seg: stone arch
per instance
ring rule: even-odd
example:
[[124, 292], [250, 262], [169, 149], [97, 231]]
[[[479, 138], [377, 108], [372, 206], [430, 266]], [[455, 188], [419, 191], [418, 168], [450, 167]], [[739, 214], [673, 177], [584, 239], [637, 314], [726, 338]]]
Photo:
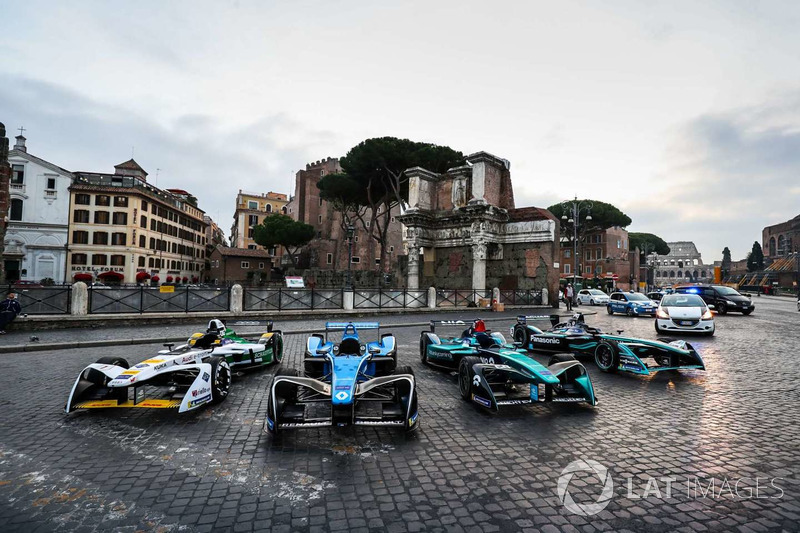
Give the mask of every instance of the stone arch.
[[670, 278], [674, 278], [675, 276], [675, 271], [670, 270], [672, 271], [669, 272], [669, 276]]
[[703, 270], [701, 272], [701, 277], [704, 278], [706, 277], [706, 272], [707, 271]]
[[38, 236], [33, 244], [37, 246], [63, 246], [63, 244], [57, 237], [53, 235], [48, 235], [47, 234]]
[[681, 270], [680, 269], [677, 273], [677, 278], [682, 278], [683, 276], [683, 274]]
[[693, 278], [696, 279], [699, 277], [699, 274], [697, 270], [694, 270], [693, 273]]

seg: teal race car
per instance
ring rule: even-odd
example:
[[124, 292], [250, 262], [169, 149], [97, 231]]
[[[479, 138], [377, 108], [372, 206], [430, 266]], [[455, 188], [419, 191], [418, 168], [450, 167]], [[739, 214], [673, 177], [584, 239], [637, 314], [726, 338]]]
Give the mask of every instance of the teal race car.
[[266, 326], [267, 332], [262, 334], [257, 341], [248, 340], [238, 335], [221, 320], [212, 318], [209, 322], [205, 333], [195, 333], [188, 339], [187, 343], [174, 349], [172, 344], [166, 344], [167, 350], [163, 350], [158, 353], [170, 353], [181, 350], [202, 349], [213, 349], [213, 355], [218, 356], [223, 356], [232, 369], [241, 369], [281, 363], [283, 356], [283, 338], [281, 330], [274, 330], [272, 320], [262, 321], [238, 321], [232, 325]]
[[597, 404], [592, 382], [584, 366], [570, 354], [557, 354], [552, 356], [547, 367], [526, 355], [524, 351], [507, 343], [501, 333], [488, 331], [483, 320], [476, 320], [460, 336], [441, 338], [436, 334], [436, 327], [465, 327], [467, 323], [460, 321], [431, 321], [430, 330], [421, 332], [420, 341], [420, 356], [423, 364], [457, 370], [459, 389], [461, 397], [493, 412], [504, 406], [530, 404], [541, 402], [567, 402]]
[[[557, 353], [567, 352], [580, 356], [593, 357], [600, 371], [611, 373], [621, 371], [644, 375], [667, 370], [705, 370], [705, 365], [701, 356], [691, 344], [681, 340], [677, 340], [664, 342], [624, 337], [619, 329], [617, 335], [603, 333], [600, 329], [586, 325], [583, 313], [576, 313], [565, 322], [559, 322], [559, 315], [539, 316], [518, 316], [516, 324], [509, 329], [514, 340], [514, 345], [529, 351]], [[550, 319], [552, 327], [545, 331], [529, 323], [530, 320]]]

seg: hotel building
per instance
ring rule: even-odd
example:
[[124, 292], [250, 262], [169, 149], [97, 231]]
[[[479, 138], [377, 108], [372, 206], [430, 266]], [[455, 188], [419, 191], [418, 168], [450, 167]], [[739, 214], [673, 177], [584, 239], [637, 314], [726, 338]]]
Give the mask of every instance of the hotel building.
[[270, 192], [263, 194], [258, 194], [243, 192], [240, 188], [236, 201], [236, 207], [234, 215], [234, 221], [231, 231], [230, 245], [235, 248], [256, 249], [261, 248], [253, 239], [253, 227], [263, 222], [264, 218], [276, 213], [286, 214], [286, 206], [289, 200], [286, 194]]

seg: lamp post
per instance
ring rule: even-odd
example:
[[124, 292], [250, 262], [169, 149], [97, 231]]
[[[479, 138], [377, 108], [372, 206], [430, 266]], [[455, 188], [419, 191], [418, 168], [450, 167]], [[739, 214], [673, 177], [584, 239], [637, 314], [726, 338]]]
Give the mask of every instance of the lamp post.
[[348, 258], [347, 275], [346, 290], [353, 290], [352, 275], [352, 252], [354, 236], [355, 232], [355, 228], [352, 223], [348, 221], [346, 227], [346, 235], [348, 243]]
[[578, 229], [580, 225], [580, 215], [585, 212], [584, 222], [592, 221], [592, 217], [590, 213], [593, 206], [592, 202], [588, 201], [578, 201], [576, 196], [572, 201], [568, 200], [561, 203], [562, 211], [569, 213], [569, 218], [566, 213], [561, 216], [562, 223], [572, 224], [573, 234], [573, 286], [575, 285], [577, 272], [577, 247]]

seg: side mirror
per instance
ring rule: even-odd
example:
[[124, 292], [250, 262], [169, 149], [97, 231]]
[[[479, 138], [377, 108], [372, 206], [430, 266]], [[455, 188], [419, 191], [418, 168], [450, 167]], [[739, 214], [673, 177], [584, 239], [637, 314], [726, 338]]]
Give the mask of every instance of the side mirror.
[[172, 351], [174, 344], [175, 343], [166, 343], [162, 345], [167, 348], [170, 352]]
[[372, 347], [369, 349], [369, 353], [374, 355], [379, 354], [381, 350], [380, 347], [375, 346], [377, 347]]

